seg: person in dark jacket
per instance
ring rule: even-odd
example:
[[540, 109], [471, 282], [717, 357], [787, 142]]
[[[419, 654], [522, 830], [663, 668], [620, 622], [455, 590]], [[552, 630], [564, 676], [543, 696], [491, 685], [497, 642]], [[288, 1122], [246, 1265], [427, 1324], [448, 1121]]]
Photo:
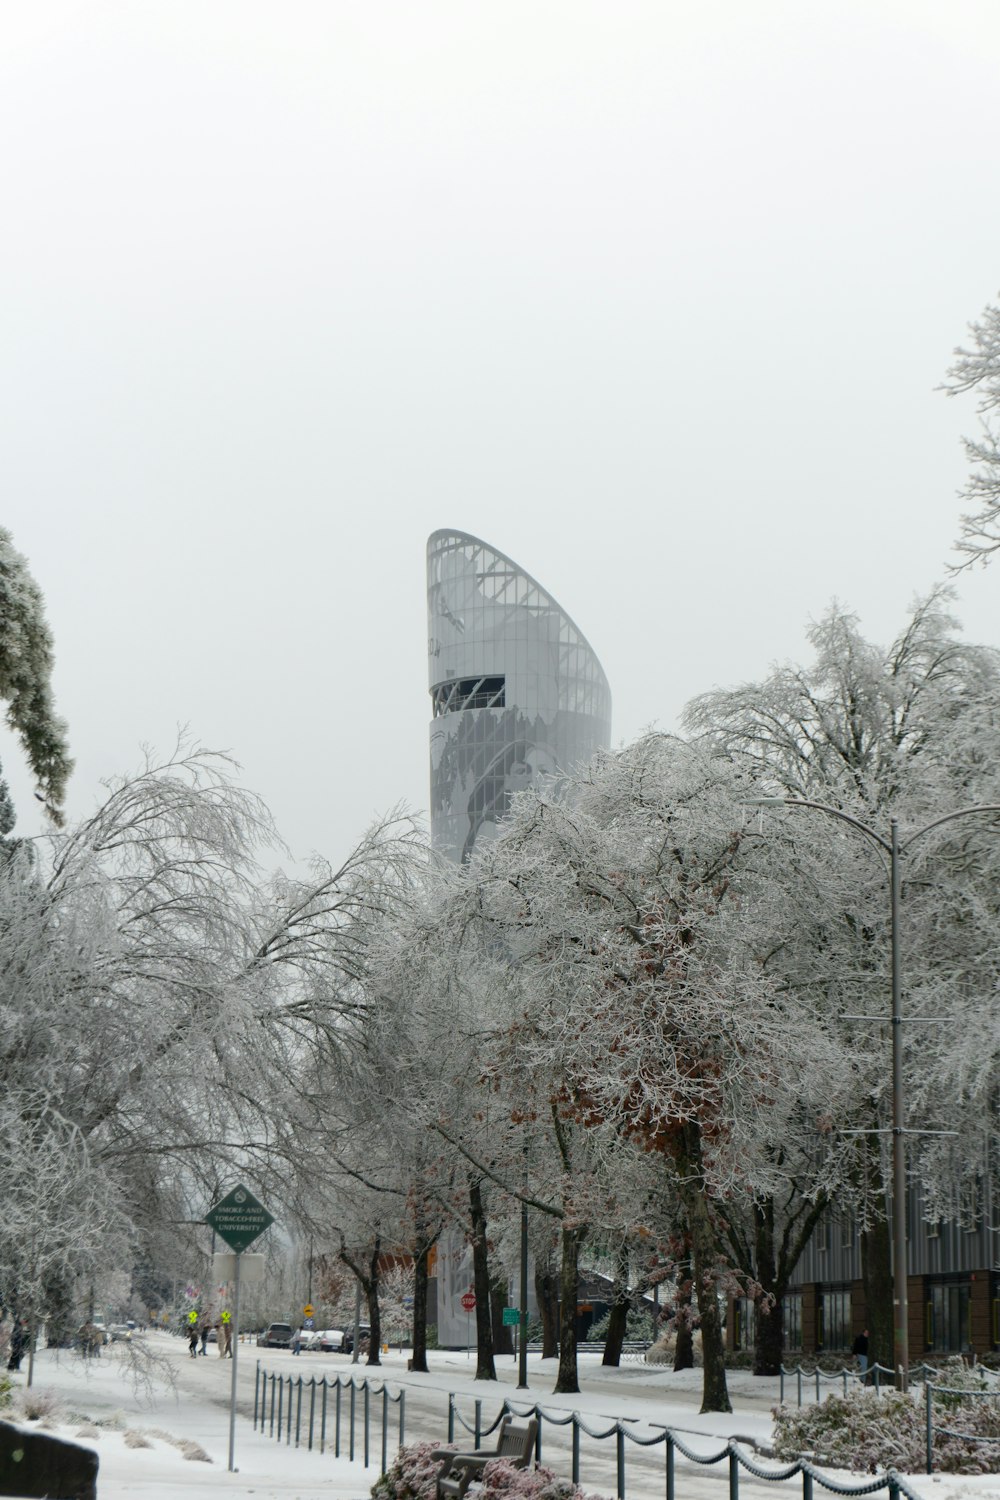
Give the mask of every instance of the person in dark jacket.
[[23, 1322], [17, 1321], [14, 1326], [10, 1338], [9, 1358], [7, 1368], [12, 1371], [19, 1371], [23, 1355], [28, 1344], [28, 1336], [26, 1326]]
[[867, 1328], [855, 1338], [852, 1348], [852, 1354], [857, 1358], [860, 1375], [864, 1378], [868, 1367], [869, 1347], [869, 1336]]

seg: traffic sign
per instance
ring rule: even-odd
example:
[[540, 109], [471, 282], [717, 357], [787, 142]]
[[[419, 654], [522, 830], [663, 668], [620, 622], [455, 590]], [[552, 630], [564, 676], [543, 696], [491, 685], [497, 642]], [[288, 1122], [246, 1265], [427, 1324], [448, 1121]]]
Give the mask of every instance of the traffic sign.
[[314, 1321], [312, 1317], [305, 1317], [303, 1325], [305, 1329], [312, 1329], [314, 1325]]
[[235, 1252], [240, 1253], [255, 1241], [274, 1221], [273, 1217], [252, 1193], [242, 1185], [238, 1186], [205, 1215], [205, 1220]]
[[520, 1320], [520, 1309], [513, 1307], [504, 1307], [502, 1311], [502, 1322], [503, 1326], [514, 1326], [518, 1324]]
[[470, 1291], [462, 1295], [461, 1300], [462, 1307], [467, 1311], [471, 1311], [476, 1305], [476, 1298], [474, 1293]]
[[310, 1319], [315, 1313], [315, 1308], [311, 1303], [307, 1303], [303, 1309], [303, 1316]]

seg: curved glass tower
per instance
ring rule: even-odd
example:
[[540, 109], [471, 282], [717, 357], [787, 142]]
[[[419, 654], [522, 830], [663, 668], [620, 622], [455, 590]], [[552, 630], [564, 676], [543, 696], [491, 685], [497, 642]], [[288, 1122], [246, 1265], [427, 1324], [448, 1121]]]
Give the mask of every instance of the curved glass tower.
[[584, 636], [552, 597], [510, 559], [475, 536], [441, 529], [428, 540], [429, 677], [433, 709], [431, 729], [431, 833], [434, 847], [458, 861], [466, 862], [475, 846], [496, 835], [498, 821], [508, 809], [513, 792], [540, 779], [571, 770], [610, 744], [611, 696], [605, 673]]

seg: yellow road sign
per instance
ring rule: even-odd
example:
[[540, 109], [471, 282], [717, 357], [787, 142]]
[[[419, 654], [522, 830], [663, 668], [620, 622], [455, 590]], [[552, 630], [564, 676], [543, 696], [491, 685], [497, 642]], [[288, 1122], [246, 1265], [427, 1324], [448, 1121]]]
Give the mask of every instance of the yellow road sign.
[[315, 1311], [314, 1307], [311, 1303], [307, 1303], [303, 1309], [303, 1315], [306, 1317], [312, 1317]]

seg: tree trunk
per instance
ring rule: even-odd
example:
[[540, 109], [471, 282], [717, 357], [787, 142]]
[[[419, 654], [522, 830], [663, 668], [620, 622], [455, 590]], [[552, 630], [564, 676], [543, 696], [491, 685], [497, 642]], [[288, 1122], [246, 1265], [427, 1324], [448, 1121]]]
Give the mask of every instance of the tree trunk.
[[541, 1269], [536, 1265], [534, 1278], [537, 1304], [542, 1327], [542, 1359], [555, 1358], [559, 1346], [558, 1331], [558, 1291], [555, 1279], [550, 1268]]
[[370, 1260], [369, 1275], [365, 1288], [368, 1306], [370, 1331], [367, 1364], [373, 1366], [380, 1366], [381, 1336], [381, 1323], [379, 1297], [380, 1265], [380, 1239], [376, 1238]]
[[412, 1357], [409, 1367], [414, 1371], [428, 1373], [426, 1336], [427, 1330], [428, 1272], [429, 1246], [425, 1244], [415, 1260], [414, 1275], [413, 1324], [412, 1335]]
[[723, 1325], [717, 1290], [717, 1273], [721, 1257], [704, 1185], [700, 1131], [697, 1122], [689, 1122], [681, 1128], [681, 1145], [678, 1153], [679, 1189], [686, 1209], [691, 1239], [695, 1297], [697, 1302], [702, 1339], [703, 1371], [703, 1399], [701, 1413], [732, 1411], [727, 1390]]
[[677, 1281], [675, 1323], [675, 1355], [673, 1367], [675, 1372], [694, 1367], [692, 1298], [693, 1284], [693, 1275], [689, 1250], [678, 1268]]
[[496, 1380], [490, 1301], [490, 1279], [488, 1257], [487, 1222], [482, 1197], [481, 1180], [470, 1178], [470, 1204], [474, 1282], [473, 1289], [476, 1297], [477, 1365], [475, 1379]]
[[879, 1220], [860, 1235], [861, 1264], [869, 1337], [869, 1368], [876, 1362], [890, 1368], [895, 1368], [893, 1282], [890, 1227], [887, 1220]]
[[561, 1234], [560, 1307], [560, 1337], [558, 1374], [554, 1393], [574, 1393], [579, 1392], [577, 1354], [576, 1317], [579, 1251], [586, 1234], [586, 1228], [569, 1229], [563, 1226]]
[[775, 1297], [764, 1302], [758, 1302], [756, 1310], [756, 1323], [753, 1374], [763, 1376], [780, 1374], [784, 1345], [783, 1298]]
[[783, 1349], [783, 1301], [781, 1295], [776, 1295], [777, 1272], [774, 1239], [774, 1207], [772, 1198], [754, 1205], [755, 1258], [757, 1281], [770, 1296], [759, 1299], [756, 1306], [756, 1319], [753, 1373], [758, 1376], [779, 1376]]
[[622, 1348], [626, 1333], [630, 1300], [628, 1286], [629, 1259], [627, 1250], [622, 1250], [618, 1257], [612, 1295], [612, 1304], [601, 1365], [619, 1367], [621, 1358]]
[[783, 1301], [788, 1289], [791, 1276], [828, 1205], [827, 1193], [822, 1192], [810, 1201], [802, 1200], [790, 1215], [786, 1208], [783, 1231], [776, 1234], [775, 1200], [769, 1196], [753, 1204], [753, 1256], [742, 1237], [731, 1238], [737, 1263], [748, 1278], [759, 1285], [767, 1299], [758, 1298], [754, 1358], [754, 1374], [778, 1376], [784, 1349]]

